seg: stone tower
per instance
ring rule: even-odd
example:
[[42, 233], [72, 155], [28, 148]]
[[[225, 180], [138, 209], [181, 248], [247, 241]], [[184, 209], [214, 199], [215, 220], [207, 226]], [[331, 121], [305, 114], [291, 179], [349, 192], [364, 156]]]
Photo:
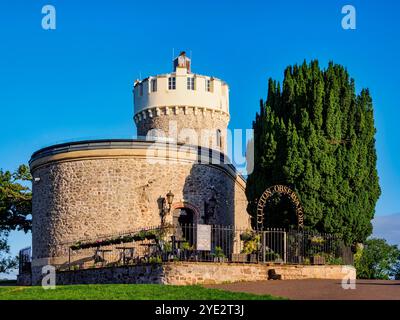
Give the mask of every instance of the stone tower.
[[134, 119], [139, 137], [165, 137], [171, 140], [225, 151], [226, 147], [227, 126], [229, 121], [229, 86], [223, 81], [213, 77], [196, 74], [191, 72], [191, 59], [186, 56], [185, 51], [173, 60], [173, 72], [149, 77], [141, 81], [137, 80], [134, 85]]
[[[246, 182], [232, 164], [226, 162], [226, 135], [229, 118], [229, 97], [227, 84], [218, 79], [191, 73], [191, 60], [182, 52], [174, 61], [173, 73], [151, 77], [135, 83], [134, 90], [135, 121], [140, 135], [163, 136], [192, 145], [187, 147], [172, 143], [167, 144], [153, 139], [119, 139], [79, 141], [46, 147], [34, 153], [29, 163], [33, 178], [32, 203], [32, 284], [41, 284], [43, 266], [50, 265], [64, 267], [72, 262], [81, 265], [83, 260], [92, 263], [93, 251], [71, 256], [70, 245], [116, 235], [126, 234], [135, 230], [161, 225], [162, 219], [177, 226], [182, 223], [196, 224], [202, 223], [231, 226], [244, 230], [251, 228], [250, 217], [246, 211], [247, 201], [245, 190]], [[169, 213], [165, 214], [163, 200], [170, 191], [174, 194]], [[214, 149], [199, 149], [198, 145]], [[168, 144], [168, 154], [164, 151]], [[210, 163], [210, 159], [219, 161]]]

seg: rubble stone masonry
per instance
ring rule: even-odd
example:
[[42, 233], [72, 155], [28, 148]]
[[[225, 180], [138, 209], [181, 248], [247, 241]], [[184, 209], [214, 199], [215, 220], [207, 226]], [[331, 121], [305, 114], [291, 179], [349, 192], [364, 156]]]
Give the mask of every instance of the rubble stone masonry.
[[[93, 238], [104, 235], [126, 232], [140, 228], [159, 226], [161, 222], [159, 200], [170, 190], [175, 194], [173, 207], [188, 206], [196, 209], [195, 222], [201, 222], [201, 217], [204, 213], [205, 203], [212, 195], [216, 196], [217, 202], [215, 213], [212, 224], [230, 225], [243, 229], [250, 228], [250, 218], [246, 211], [245, 181], [240, 177], [235, 175], [235, 171], [228, 165], [198, 164], [192, 151], [183, 152], [175, 159], [170, 159], [162, 153], [153, 153], [149, 158], [149, 149], [143, 148], [142, 143], [132, 141], [132, 148], [111, 149], [91, 148], [84, 150], [61, 152], [35, 158], [31, 163], [32, 174], [36, 180], [33, 184], [33, 258], [32, 265], [34, 270], [43, 265], [50, 264], [58, 257], [67, 255], [65, 243], [72, 242], [85, 238]], [[172, 214], [168, 214], [166, 221], [172, 223]], [[150, 146], [152, 142], [145, 142], [146, 147]]]

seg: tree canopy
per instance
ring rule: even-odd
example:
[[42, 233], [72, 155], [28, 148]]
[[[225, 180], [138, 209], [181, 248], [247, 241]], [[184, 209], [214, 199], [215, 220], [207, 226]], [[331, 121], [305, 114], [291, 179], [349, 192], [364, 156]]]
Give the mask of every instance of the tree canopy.
[[26, 232], [31, 229], [31, 220], [26, 217], [31, 214], [32, 204], [31, 205], [32, 194], [29, 186], [21, 183], [31, 181], [31, 175], [29, 169], [26, 165], [22, 165], [13, 173], [6, 171], [4, 172], [0, 169], [0, 231], [22, 230]]
[[14, 172], [0, 170], [0, 272], [6, 272], [16, 267], [16, 260], [9, 256], [9, 247], [7, 242], [7, 238], [10, 231], [17, 230], [22, 230], [25, 232], [31, 231], [31, 220], [28, 216], [31, 214], [32, 204], [31, 205], [32, 194], [29, 186], [27, 182], [31, 181], [31, 176], [29, 169], [26, 165], [22, 165]]
[[357, 272], [357, 277], [361, 279], [376, 279], [387, 280], [391, 278], [395, 278], [398, 279], [400, 275], [400, 249], [395, 245], [389, 245], [386, 240], [373, 238], [366, 241], [364, 247], [357, 252], [355, 256], [355, 265]]
[[[260, 111], [253, 122], [254, 136], [254, 170], [248, 177], [246, 193], [249, 201], [248, 211], [255, 217], [257, 200], [266, 188], [276, 184], [286, 184], [297, 193], [304, 210], [304, 223], [306, 227], [322, 232], [341, 234], [347, 242], [363, 242], [372, 232], [371, 221], [374, 215], [376, 202], [380, 195], [380, 190], [376, 166], [375, 133], [372, 99], [368, 89], [362, 89], [358, 95], [355, 91], [355, 83], [343, 66], [330, 62], [327, 68], [323, 70], [319, 67], [318, 61], [314, 60], [307, 64], [289, 66], [285, 69], [282, 87], [276, 80], [269, 79], [267, 100], [260, 103]], [[265, 206], [265, 226], [286, 227], [296, 224], [296, 217], [291, 202], [283, 196], [277, 195]]]

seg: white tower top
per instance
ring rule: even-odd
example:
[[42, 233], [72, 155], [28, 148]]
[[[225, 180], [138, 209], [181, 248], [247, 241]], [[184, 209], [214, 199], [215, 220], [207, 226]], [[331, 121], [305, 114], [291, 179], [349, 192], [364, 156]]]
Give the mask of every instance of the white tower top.
[[[154, 130], [159, 130], [163, 132], [169, 137], [181, 142], [200, 145], [223, 150], [226, 145], [226, 131], [229, 120], [229, 86], [223, 81], [213, 77], [196, 74], [191, 72], [191, 60], [186, 56], [185, 52], [181, 52], [179, 56], [173, 60], [173, 72], [149, 77], [141, 81], [137, 80], [134, 86], [134, 119], [139, 137], [144, 137], [150, 134], [154, 134]], [[176, 122], [178, 137], [169, 127]], [[190, 139], [186, 136], [189, 131], [196, 134], [196, 139]], [[208, 137], [203, 138], [205, 130], [211, 134], [210, 141]]]
[[191, 107], [211, 109], [217, 112], [221, 112], [229, 114], [229, 86], [223, 81], [213, 77], [191, 73], [191, 60], [186, 56], [185, 52], [181, 52], [179, 56], [174, 59], [173, 64], [173, 72], [168, 74], [162, 74], [145, 78], [143, 81], [137, 80], [134, 86], [134, 110], [135, 116], [139, 113], [147, 109], [166, 107]]

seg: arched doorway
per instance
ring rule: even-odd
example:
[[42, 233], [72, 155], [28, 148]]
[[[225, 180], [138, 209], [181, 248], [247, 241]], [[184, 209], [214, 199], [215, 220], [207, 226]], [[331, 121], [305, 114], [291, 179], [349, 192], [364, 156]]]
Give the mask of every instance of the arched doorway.
[[193, 237], [194, 221], [195, 214], [193, 210], [187, 207], [182, 207], [174, 209], [173, 214], [173, 222], [175, 239], [178, 241], [187, 242], [192, 245], [194, 240]]
[[293, 206], [296, 213], [297, 219], [297, 225], [299, 230], [303, 229], [304, 223], [304, 216], [303, 209], [301, 205], [300, 201], [296, 193], [292, 189], [287, 186], [283, 185], [275, 185], [266, 189], [263, 193], [258, 201], [257, 206], [257, 230], [261, 231], [264, 227], [264, 222], [265, 208], [267, 203], [269, 199], [273, 198], [277, 194], [286, 196]]

